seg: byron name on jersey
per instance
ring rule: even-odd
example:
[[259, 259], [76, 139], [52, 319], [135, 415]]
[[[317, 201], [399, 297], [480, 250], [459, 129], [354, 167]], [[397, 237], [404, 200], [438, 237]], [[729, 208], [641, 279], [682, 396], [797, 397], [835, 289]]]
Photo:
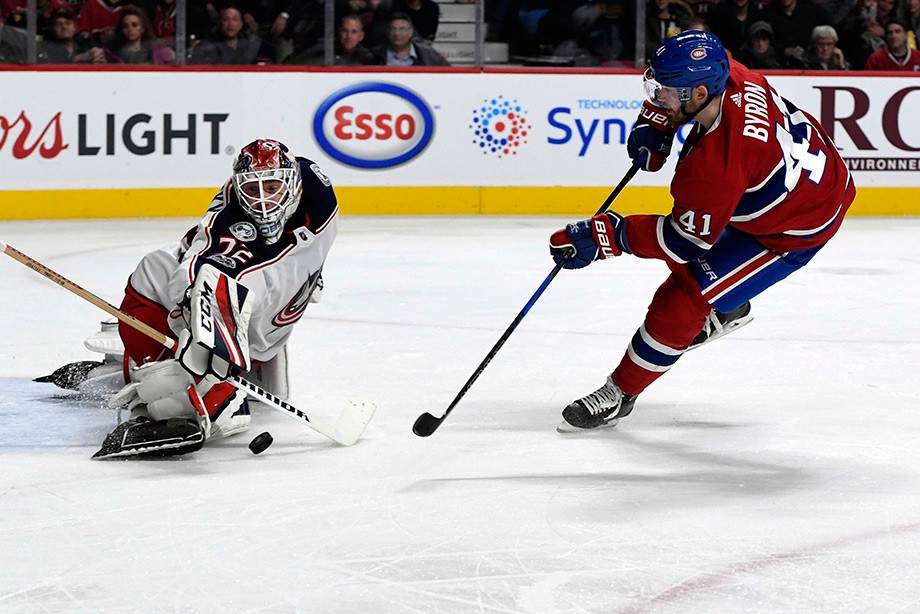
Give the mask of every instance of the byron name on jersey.
[[674, 205], [671, 215], [655, 219], [654, 241], [638, 227], [635, 243], [631, 232], [629, 240], [637, 255], [664, 258], [677, 262], [688, 262], [703, 256], [728, 225], [751, 235], [767, 248], [780, 253], [822, 245], [836, 232], [855, 193], [845, 164], [825, 131], [813, 117], [778, 95], [763, 76], [731, 60], [730, 74], [718, 116], [708, 130], [699, 124], [694, 126], [683, 147], [671, 188]]

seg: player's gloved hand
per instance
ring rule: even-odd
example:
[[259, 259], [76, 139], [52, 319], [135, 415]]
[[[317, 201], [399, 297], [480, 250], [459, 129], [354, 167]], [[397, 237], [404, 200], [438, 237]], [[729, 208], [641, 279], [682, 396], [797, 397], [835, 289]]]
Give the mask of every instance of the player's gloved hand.
[[638, 166], [644, 170], [654, 172], [662, 168], [670, 152], [676, 130], [667, 125], [667, 117], [663, 110], [646, 101], [641, 108], [639, 117], [627, 140], [627, 151], [634, 165]]
[[223, 381], [238, 371], [231, 363], [217, 355], [212, 349], [196, 341], [189, 329], [185, 329], [179, 335], [177, 356], [179, 363], [188, 373], [197, 378], [203, 377], [210, 373]]
[[631, 253], [626, 238], [626, 218], [615, 212], [605, 212], [597, 215], [590, 219], [570, 224], [552, 234], [550, 240], [550, 253], [557, 264], [563, 261], [563, 268], [570, 269], [582, 268], [597, 260], [618, 256], [624, 253]]

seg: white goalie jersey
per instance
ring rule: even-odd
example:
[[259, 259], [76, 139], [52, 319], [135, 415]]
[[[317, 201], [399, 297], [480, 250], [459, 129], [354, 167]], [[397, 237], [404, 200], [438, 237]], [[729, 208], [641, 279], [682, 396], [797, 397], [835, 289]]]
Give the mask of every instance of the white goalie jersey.
[[169, 310], [168, 325], [176, 335], [188, 326], [187, 309], [183, 309], [187, 290], [193, 283], [198, 270], [207, 262], [248, 289], [253, 308], [249, 324], [249, 349], [252, 360], [263, 362], [271, 360], [289, 340], [293, 324], [301, 318], [317, 283], [336, 234], [338, 206], [330, 181], [312, 161], [298, 157], [301, 166], [303, 189], [300, 203], [277, 242], [267, 245], [259, 236], [256, 228], [238, 205], [236, 193], [229, 181], [217, 195], [204, 218], [180, 242], [149, 253], [141, 261], [129, 280], [130, 287], [137, 293]]

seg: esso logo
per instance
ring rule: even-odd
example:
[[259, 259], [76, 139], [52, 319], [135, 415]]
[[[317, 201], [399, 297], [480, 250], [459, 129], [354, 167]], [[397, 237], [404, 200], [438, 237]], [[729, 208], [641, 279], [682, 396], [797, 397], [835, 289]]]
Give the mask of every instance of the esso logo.
[[361, 168], [376, 169], [396, 166], [407, 162], [420, 154], [430, 142], [434, 131], [434, 119], [430, 108], [416, 93], [397, 85], [379, 82], [372, 82], [349, 86], [332, 94], [319, 105], [313, 119], [314, 136], [324, 152], [335, 160], [347, 165]]
[[690, 57], [694, 60], [699, 60], [704, 59], [707, 55], [706, 48], [697, 48], [690, 53]]

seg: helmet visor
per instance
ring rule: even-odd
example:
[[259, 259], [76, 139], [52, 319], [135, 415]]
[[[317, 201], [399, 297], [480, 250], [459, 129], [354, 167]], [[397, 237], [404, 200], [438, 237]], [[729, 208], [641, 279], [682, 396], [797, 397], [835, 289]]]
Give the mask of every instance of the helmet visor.
[[674, 110], [679, 109], [682, 104], [690, 100], [690, 88], [678, 88], [662, 85], [655, 78], [654, 70], [650, 68], [645, 71], [643, 82], [647, 100], [655, 106], [665, 109], [670, 109]]

